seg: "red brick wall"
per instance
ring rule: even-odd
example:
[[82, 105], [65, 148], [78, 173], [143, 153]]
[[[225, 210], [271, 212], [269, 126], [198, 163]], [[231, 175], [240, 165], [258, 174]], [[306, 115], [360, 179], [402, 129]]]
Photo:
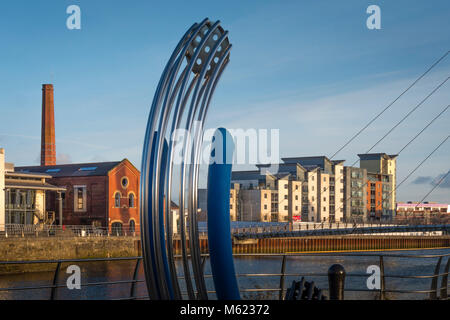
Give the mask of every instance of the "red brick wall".
[[[114, 222], [121, 222], [126, 230], [132, 218], [135, 222], [137, 230], [140, 223], [139, 214], [139, 195], [140, 173], [129, 161], [125, 159], [119, 165], [109, 172], [108, 208], [109, 216], [109, 227]], [[115, 206], [115, 199], [114, 197], [116, 192], [121, 192], [120, 208]], [[132, 208], [129, 207], [129, 194], [134, 192], [135, 198], [135, 206]], [[125, 187], [122, 186], [122, 180], [125, 176], [128, 180], [128, 185]]]
[[[54, 185], [65, 187], [67, 188], [63, 209], [63, 225], [92, 225], [93, 220], [101, 221], [101, 227], [107, 227], [107, 206], [108, 176], [91, 176], [89, 177], [69, 177], [53, 178], [47, 181]], [[86, 199], [87, 203], [85, 212], [76, 212], [74, 209], [74, 185], [85, 185], [87, 189]], [[47, 195], [47, 210], [56, 212], [56, 216], [58, 216], [58, 208], [57, 206], [54, 192], [49, 192]]]

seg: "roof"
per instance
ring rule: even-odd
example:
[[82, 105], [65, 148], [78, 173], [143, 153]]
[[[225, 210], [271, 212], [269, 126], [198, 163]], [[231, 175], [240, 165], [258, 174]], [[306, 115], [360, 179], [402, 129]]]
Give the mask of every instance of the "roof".
[[28, 181], [14, 180], [10, 180], [6, 179], [5, 182], [5, 188], [24, 189], [43, 190], [60, 191], [64, 191], [67, 189], [63, 187], [58, 187], [50, 184], [48, 183], [43, 183], [39, 181]]
[[28, 173], [22, 172], [16, 172], [12, 171], [14, 172], [5, 172], [5, 177], [6, 179], [10, 178], [14, 179], [15, 178], [32, 178], [45, 179], [49, 179], [53, 177], [49, 175], [42, 173], [36, 173], [32, 172]]
[[261, 175], [259, 170], [254, 170], [250, 171], [233, 171], [232, 174], [232, 180], [253, 180], [264, 179], [265, 177], [265, 175]]
[[47, 174], [53, 177], [69, 177], [92, 176], [106, 176], [108, 172], [120, 164], [123, 161], [115, 161], [113, 162], [105, 162], [87, 163], [69, 164], [46, 166], [31, 166], [17, 167], [15, 168], [16, 172], [29, 173], [38, 173]]
[[298, 161], [305, 160], [326, 160], [331, 161], [325, 156], [306, 156], [302, 157], [285, 157], [281, 159], [286, 163], [297, 163]]
[[361, 160], [377, 160], [381, 158], [391, 159], [395, 159], [398, 155], [388, 155], [385, 153], [369, 153], [365, 154], [358, 154]]
[[279, 173], [271, 174], [270, 175], [275, 177], [279, 179], [284, 179], [282, 178], [290, 177], [291, 175], [291, 173], [287, 172], [277, 172]]

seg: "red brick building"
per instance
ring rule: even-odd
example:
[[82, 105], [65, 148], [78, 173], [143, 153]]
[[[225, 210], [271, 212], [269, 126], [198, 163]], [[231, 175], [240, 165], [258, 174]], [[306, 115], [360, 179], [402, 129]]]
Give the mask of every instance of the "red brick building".
[[[123, 231], [138, 231], [139, 225], [139, 195], [140, 173], [128, 159], [116, 162], [108, 162], [41, 166], [17, 167], [15, 171], [22, 172], [43, 173], [53, 176], [47, 181], [56, 186], [66, 187], [66, 192], [62, 192], [62, 225], [88, 225]], [[47, 210], [58, 212], [58, 202], [54, 195], [48, 194], [46, 206]]]

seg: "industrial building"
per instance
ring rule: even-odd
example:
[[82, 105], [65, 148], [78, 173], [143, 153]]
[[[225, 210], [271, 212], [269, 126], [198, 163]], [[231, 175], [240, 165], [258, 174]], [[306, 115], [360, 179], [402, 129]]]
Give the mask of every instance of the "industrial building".
[[61, 201], [61, 194], [67, 190], [63, 187], [58, 187], [47, 182], [52, 177], [46, 174], [38, 173], [33, 173], [17, 172], [14, 167], [14, 164], [5, 162], [5, 150], [0, 147], [0, 232], [8, 231], [8, 229], [17, 225], [56, 224], [61, 215], [60, 206], [56, 205], [51, 209], [46, 206], [47, 195], [52, 195], [56, 201]]
[[0, 224], [85, 225], [106, 228], [121, 234], [122, 230], [133, 232], [139, 227], [139, 195], [140, 173], [132, 163], [126, 159], [119, 161], [90, 163], [56, 164], [56, 155], [54, 104], [54, 89], [52, 84], [43, 84], [42, 91], [41, 154], [39, 166], [24, 166], [13, 168], [4, 165], [4, 149], [0, 155], [0, 182]]

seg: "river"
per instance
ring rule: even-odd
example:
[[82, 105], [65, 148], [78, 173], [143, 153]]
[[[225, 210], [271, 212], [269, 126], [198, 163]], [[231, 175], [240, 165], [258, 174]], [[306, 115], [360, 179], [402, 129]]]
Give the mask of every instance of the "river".
[[[353, 274], [366, 274], [368, 265], [379, 265], [379, 257], [361, 257], [301, 256], [287, 258], [285, 272], [298, 274], [319, 273], [326, 276], [305, 276], [306, 281], [314, 281], [319, 288], [327, 290], [328, 286], [327, 271], [332, 264], [337, 263], [343, 265], [348, 275]], [[77, 263], [81, 270], [81, 284], [101, 282], [128, 280], [132, 279], [135, 265], [135, 261], [115, 261], [113, 262], [99, 262]], [[75, 289], [71, 290], [65, 287], [57, 289], [55, 299], [118, 299], [130, 296], [130, 283], [111, 285], [82, 286], [80, 290]], [[387, 257], [384, 262], [386, 275], [433, 275], [438, 258], [391, 258]], [[250, 273], [280, 273], [282, 259], [278, 257], [235, 257], [235, 266], [237, 274]], [[0, 288], [42, 286], [51, 285], [54, 272], [34, 272], [32, 273], [0, 275]], [[431, 285], [431, 279], [400, 279], [387, 277], [386, 282], [386, 290], [429, 290]], [[0, 299], [49, 299], [51, 292], [50, 288], [42, 289], [0, 291]], [[273, 277], [239, 277], [239, 288], [278, 288], [280, 279], [277, 275]], [[376, 252], [370, 252], [375, 255], [380, 253], [409, 255], [414, 254], [450, 254], [450, 248], [440, 249]], [[367, 280], [370, 274], [366, 276], [346, 277], [345, 289], [367, 289]], [[378, 296], [378, 292], [357, 292], [345, 291], [345, 299], [374, 299]], [[260, 299], [278, 299], [278, 293], [258, 293], [242, 292], [242, 298], [247, 299], [255, 298]], [[386, 298], [391, 299], [426, 299], [428, 295], [420, 294], [387, 293]], [[58, 283], [65, 286], [68, 276], [66, 269], [71, 264], [62, 264]], [[136, 284], [136, 297], [148, 296], [144, 281]], [[207, 290], [214, 290], [213, 282], [211, 277], [206, 277]], [[292, 280], [300, 280], [296, 277], [286, 277], [285, 286], [289, 286]], [[205, 265], [205, 274], [210, 274], [210, 268], [208, 260]], [[144, 280], [143, 270], [141, 266], [138, 279]], [[444, 258], [441, 267], [441, 273], [443, 271], [448, 258]], [[184, 280], [180, 280], [181, 290], [185, 291]], [[178, 260], [177, 269], [181, 271], [181, 266]], [[215, 294], [211, 293], [210, 298], [215, 299]], [[441, 285], [439, 277], [438, 287]]]

